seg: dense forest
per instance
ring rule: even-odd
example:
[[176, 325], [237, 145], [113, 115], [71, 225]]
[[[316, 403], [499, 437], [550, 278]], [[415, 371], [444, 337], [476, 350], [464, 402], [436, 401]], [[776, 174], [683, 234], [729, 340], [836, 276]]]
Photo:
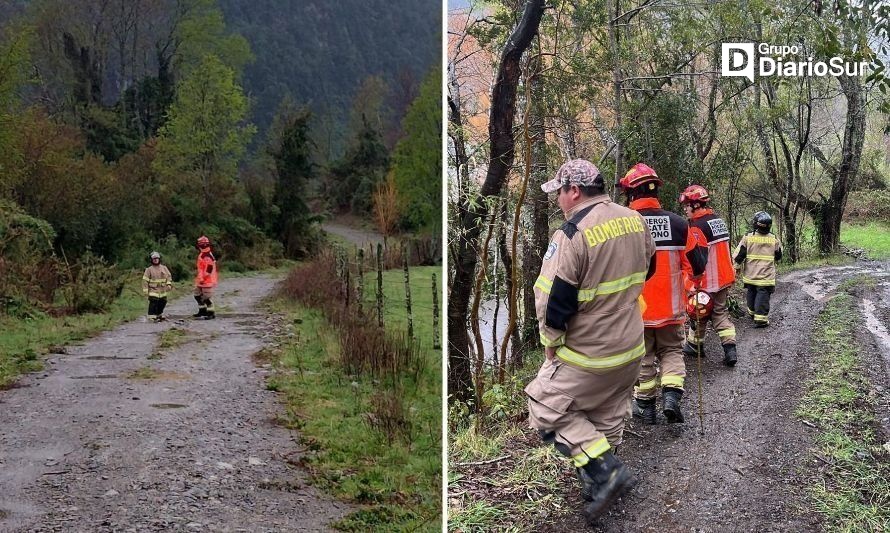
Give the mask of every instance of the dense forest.
[[[79, 282], [119, 287], [117, 270], [142, 266], [149, 251], [159, 249], [171, 264], [188, 266], [195, 237], [206, 233], [230, 270], [266, 267], [282, 258], [302, 258], [314, 252], [322, 237], [317, 223], [326, 215], [347, 212], [368, 220], [377, 219], [383, 231], [435, 234], [440, 226], [440, 128], [439, 15], [436, 11], [385, 2], [295, 3], [286, 11], [282, 3], [202, 0], [33, 0], [4, 3], [0, 12], [0, 270], [5, 310], [40, 308], [58, 301], [60, 288]], [[107, 296], [81, 299], [77, 310], [101, 307]], [[392, 27], [404, 28], [394, 41]]]

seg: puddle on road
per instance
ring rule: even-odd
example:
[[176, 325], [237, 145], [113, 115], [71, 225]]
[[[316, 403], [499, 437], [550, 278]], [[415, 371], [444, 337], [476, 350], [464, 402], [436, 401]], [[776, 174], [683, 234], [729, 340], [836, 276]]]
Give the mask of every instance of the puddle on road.
[[170, 403], [158, 403], [156, 404], [150, 404], [150, 407], [161, 409], [174, 409], [185, 408], [189, 406], [184, 404]]
[[840, 283], [856, 276], [866, 275], [880, 279], [887, 276], [887, 272], [870, 266], [851, 265], [851, 266], [828, 267], [814, 271], [807, 271], [793, 272], [782, 277], [783, 281], [798, 283], [802, 291], [817, 301], [825, 301], [831, 293], [836, 290]]
[[862, 298], [862, 310], [867, 328], [877, 340], [879, 345], [883, 346], [883, 352], [886, 367], [890, 372], [890, 334], [877, 315], [877, 308], [876, 304], [867, 298]]
[[80, 359], [87, 360], [132, 360], [136, 357], [112, 356], [106, 356], [96, 355], [92, 356], [80, 357]]
[[109, 379], [118, 378], [119, 376], [115, 374], [99, 374], [95, 375], [75, 376], [71, 376], [71, 379]]

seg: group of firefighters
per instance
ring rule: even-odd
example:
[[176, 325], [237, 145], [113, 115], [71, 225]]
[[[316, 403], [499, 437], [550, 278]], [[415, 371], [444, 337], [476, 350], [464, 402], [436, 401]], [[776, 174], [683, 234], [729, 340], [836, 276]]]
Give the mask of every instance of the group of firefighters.
[[[201, 236], [196, 243], [198, 254], [196, 262], [196, 275], [194, 283], [194, 297], [198, 305], [198, 312], [191, 316], [195, 318], [215, 319], [215, 312], [212, 300], [213, 289], [218, 285], [218, 271], [215, 258], [213, 254], [209, 237]], [[149, 321], [158, 322], [167, 320], [163, 313], [167, 303], [167, 298], [173, 286], [172, 276], [169, 270], [162, 262], [161, 253], [154, 251], [149, 255], [151, 265], [145, 269], [142, 279], [142, 287], [143, 293], [149, 300], [147, 317]]]
[[686, 374], [684, 355], [701, 356], [708, 322], [714, 327], [723, 349], [723, 363], [731, 368], [737, 364], [736, 331], [727, 307], [728, 294], [739, 270], [747, 292], [747, 310], [757, 328], [768, 326], [769, 300], [776, 284], [776, 262], [781, 258], [781, 243], [770, 231], [772, 220], [765, 211], [754, 214], [752, 231], [744, 236], [731, 256], [729, 226], [710, 207], [711, 196], [702, 185], [689, 185], [679, 196], [686, 218], [663, 209], [658, 196], [664, 181], [646, 163], [635, 164], [617, 184], [628, 200], [627, 208], [616, 203], [606, 194], [603, 178], [595, 164], [578, 159], [566, 162], [541, 189], [554, 194], [566, 221], [553, 237], [543, 257], [541, 272], [535, 284], [536, 311], [546, 358], [535, 379], [526, 387], [531, 425], [549, 443], [572, 460], [581, 482], [587, 520], [594, 521], [633, 484], [633, 476], [613, 452], [621, 443], [626, 418], [631, 414], [646, 424], [656, 424], [657, 391], [661, 388], [663, 416], [671, 424], [685, 421], [680, 407]]

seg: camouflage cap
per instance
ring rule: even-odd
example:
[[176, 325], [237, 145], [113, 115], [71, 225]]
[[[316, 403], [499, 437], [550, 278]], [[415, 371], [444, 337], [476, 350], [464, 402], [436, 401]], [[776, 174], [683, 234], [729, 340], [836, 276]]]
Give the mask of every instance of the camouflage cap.
[[547, 193], [551, 193], [556, 191], [565, 185], [572, 184], [576, 184], [580, 186], [586, 186], [597, 185], [602, 187], [604, 184], [602, 176], [596, 166], [587, 160], [579, 159], [575, 159], [567, 162], [562, 165], [557, 172], [555, 178], [541, 185], [542, 190]]

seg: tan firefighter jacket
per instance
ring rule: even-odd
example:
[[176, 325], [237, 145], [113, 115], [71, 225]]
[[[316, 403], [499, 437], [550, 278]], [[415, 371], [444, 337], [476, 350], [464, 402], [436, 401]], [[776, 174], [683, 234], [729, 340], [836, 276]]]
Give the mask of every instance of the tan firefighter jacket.
[[172, 277], [170, 272], [164, 264], [149, 266], [144, 272], [142, 280], [142, 285], [143, 293], [151, 297], [155, 297], [166, 298], [172, 287]]
[[782, 245], [773, 233], [763, 234], [752, 232], [743, 236], [737, 247], [734, 255], [736, 264], [741, 266], [741, 278], [743, 283], [756, 286], [776, 286], [776, 263], [782, 256]]
[[604, 372], [631, 363], [644, 355], [643, 324], [639, 299], [655, 247], [646, 223], [639, 213], [614, 203], [605, 195], [598, 195], [572, 208], [568, 215], [568, 220], [554, 235], [543, 258], [541, 272], [535, 284], [535, 301], [541, 341], [544, 346], [557, 347], [556, 354], [565, 363], [592, 372]]

